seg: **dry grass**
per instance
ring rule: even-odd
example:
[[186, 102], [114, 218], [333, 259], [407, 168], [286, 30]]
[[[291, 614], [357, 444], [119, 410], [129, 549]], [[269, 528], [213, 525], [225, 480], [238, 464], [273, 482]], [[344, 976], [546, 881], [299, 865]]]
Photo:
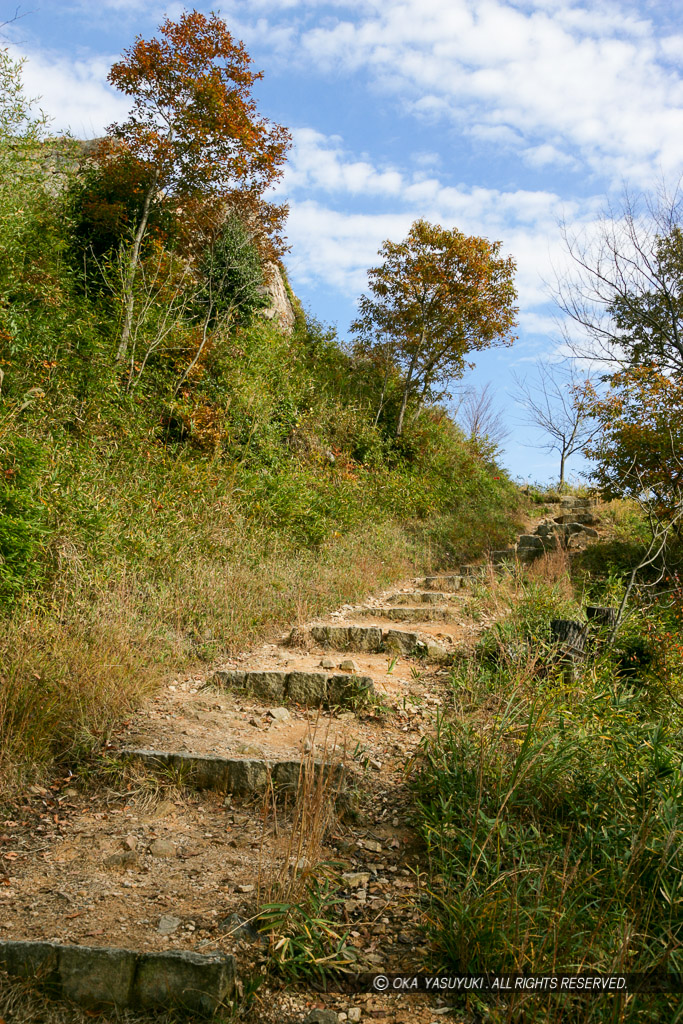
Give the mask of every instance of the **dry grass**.
[[413, 572], [429, 570], [429, 556], [393, 525], [373, 527], [334, 539], [316, 550], [272, 547], [265, 555], [266, 537], [254, 533], [233, 537], [228, 558], [191, 557], [191, 553], [157, 581], [122, 569], [114, 580], [89, 579], [81, 562], [73, 562], [60, 587], [42, 607], [28, 602], [0, 625], [0, 790], [7, 798], [21, 783], [46, 776], [56, 760], [73, 766], [86, 752], [103, 743], [112, 727], [169, 675], [273, 637], [296, 622], [318, 615]]
[[[82, 1009], [66, 1002], [53, 1000], [46, 995], [36, 990], [34, 985], [10, 979], [0, 970], [0, 1020], [13, 1024], [191, 1024], [195, 1018], [172, 1011], [149, 1013], [143, 1013], [119, 1009], [112, 1007], [100, 1012]], [[236, 1016], [229, 1015], [226, 1019], [235, 1020]]]
[[[306, 981], [312, 975], [322, 979], [335, 972], [347, 970], [356, 960], [357, 953], [347, 945], [348, 931], [340, 922], [338, 867], [325, 857], [325, 845], [328, 834], [336, 822], [338, 803], [347, 782], [343, 766], [343, 752], [331, 745], [328, 733], [316, 744], [317, 722], [310, 732], [311, 747], [300, 769], [297, 792], [291, 808], [279, 816], [273, 792], [266, 800], [262, 849], [259, 864], [257, 917], [259, 930], [267, 936], [270, 966], [294, 982]], [[273, 838], [277, 852], [266, 861], [264, 849], [266, 843], [273, 850]]]
[[549, 551], [529, 565], [526, 570], [526, 575], [529, 580], [535, 580], [544, 581], [550, 584], [560, 584], [562, 597], [571, 600], [574, 594], [571, 579], [571, 556], [569, 551], [563, 548], [559, 548], [553, 551]]
[[[279, 814], [274, 792], [266, 793], [263, 811], [264, 828], [258, 879], [259, 901], [261, 905], [282, 902], [296, 903], [303, 897], [310, 879], [320, 872], [324, 860], [323, 853], [327, 835], [337, 819], [336, 807], [344, 782], [344, 771], [321, 771], [321, 765], [343, 765], [345, 761], [344, 752], [337, 749], [329, 740], [329, 719], [327, 730], [321, 741], [317, 742], [318, 722], [314, 722], [309, 732], [310, 747], [301, 765], [298, 789], [291, 808]], [[279, 836], [282, 832], [284, 841], [276, 864], [266, 864], [263, 858], [264, 842], [269, 835]]]

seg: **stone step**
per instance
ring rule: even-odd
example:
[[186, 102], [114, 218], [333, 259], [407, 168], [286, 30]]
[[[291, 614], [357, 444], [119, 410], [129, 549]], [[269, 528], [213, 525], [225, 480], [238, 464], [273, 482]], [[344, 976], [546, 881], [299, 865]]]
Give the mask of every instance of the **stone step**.
[[465, 586], [467, 582], [461, 574], [454, 575], [434, 576], [419, 578], [415, 580], [416, 587], [431, 590], [439, 590], [445, 592], [454, 592]]
[[600, 519], [597, 515], [583, 511], [582, 512], [568, 513], [554, 517], [554, 522], [561, 525], [571, 523], [576, 523], [587, 526], [594, 526], [600, 523]]
[[[342, 625], [311, 626], [308, 631], [312, 639], [323, 646], [341, 650], [348, 650], [374, 652], [394, 651], [411, 656], [424, 657], [433, 662], [443, 663], [451, 661], [451, 656], [448, 650], [427, 634], [415, 631], [386, 629], [376, 626]], [[292, 633], [293, 641], [299, 638], [299, 630]]]
[[560, 498], [560, 503], [562, 507], [573, 511], [584, 510], [595, 507], [599, 504], [599, 499], [586, 497], [581, 498], [570, 496]]
[[[307, 762], [300, 760], [281, 760], [228, 758], [215, 755], [203, 755], [186, 752], [173, 752], [139, 749], [124, 749], [121, 753], [122, 757], [140, 762], [147, 768], [156, 771], [178, 773], [183, 784], [198, 790], [214, 790], [243, 798], [261, 795], [272, 785], [276, 794], [297, 792], [301, 777]], [[317, 761], [312, 762], [316, 772], [333, 773], [333, 785], [341, 787], [344, 775], [344, 765]]]
[[517, 561], [523, 565], [529, 564], [545, 554], [546, 548], [541, 545], [540, 547], [526, 547], [518, 548], [517, 553]]
[[490, 552], [490, 560], [493, 565], [498, 565], [515, 561], [517, 555], [516, 548], [512, 547], [493, 551]]
[[362, 617], [373, 618], [382, 618], [397, 622], [441, 622], [449, 620], [453, 615], [453, 610], [442, 606], [419, 606], [379, 607], [375, 606], [362, 609], [359, 613]]
[[434, 605], [445, 604], [456, 599], [455, 594], [436, 591], [413, 591], [394, 594], [386, 598], [387, 604], [400, 606], [407, 605], [413, 606], [421, 604], [419, 603]]
[[371, 677], [348, 674], [302, 671], [219, 671], [210, 679], [210, 683], [221, 688], [239, 689], [250, 695], [272, 702], [280, 703], [286, 700], [307, 706], [340, 706], [366, 699], [374, 694], [374, 685]]
[[598, 531], [593, 528], [573, 521], [568, 523], [560, 524], [553, 522], [540, 524], [536, 529], [536, 535], [542, 538], [546, 541], [552, 537], [564, 539], [579, 534], [583, 534], [588, 537], [598, 537]]
[[190, 951], [142, 952], [118, 948], [71, 945], [49, 942], [0, 940], [0, 965], [10, 976], [37, 984], [54, 997], [67, 999], [90, 1011], [112, 1006], [137, 1011], [177, 1010], [211, 1016], [235, 990], [235, 962], [232, 956], [220, 953], [200, 954]]
[[517, 545], [517, 553], [524, 549], [535, 549], [542, 553], [544, 549], [543, 539], [539, 535], [531, 534], [524, 534], [519, 537]]
[[476, 563], [468, 563], [460, 566], [460, 573], [463, 580], [463, 585], [467, 585], [467, 581], [480, 576], [486, 571], [486, 567], [484, 564]]

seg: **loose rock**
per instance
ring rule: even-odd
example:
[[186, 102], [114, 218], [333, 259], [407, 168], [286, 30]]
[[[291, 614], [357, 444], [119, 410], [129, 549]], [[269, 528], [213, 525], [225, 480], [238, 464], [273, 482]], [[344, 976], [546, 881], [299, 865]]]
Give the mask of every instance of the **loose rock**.
[[267, 713], [273, 720], [281, 722], [287, 721], [291, 719], [291, 713], [286, 708], [280, 707], [269, 709]]
[[229, 933], [240, 939], [250, 942], [263, 942], [263, 937], [251, 922], [242, 918], [237, 914], [232, 914], [217, 924], [219, 931]]
[[337, 1013], [333, 1011], [325, 1009], [317, 1009], [310, 1012], [304, 1019], [303, 1024], [339, 1024], [340, 1019]]
[[170, 935], [176, 932], [182, 923], [181, 919], [171, 915], [161, 915], [157, 929], [160, 935]]
[[113, 854], [107, 857], [104, 862], [105, 866], [109, 868], [128, 868], [137, 865], [137, 855], [133, 850], [128, 850], [124, 852]]
[[174, 844], [168, 840], [156, 839], [149, 845], [148, 850], [151, 856], [158, 858], [171, 859], [176, 857], [176, 848]]
[[365, 887], [369, 881], [370, 877], [370, 872], [343, 872], [342, 878], [350, 888]]

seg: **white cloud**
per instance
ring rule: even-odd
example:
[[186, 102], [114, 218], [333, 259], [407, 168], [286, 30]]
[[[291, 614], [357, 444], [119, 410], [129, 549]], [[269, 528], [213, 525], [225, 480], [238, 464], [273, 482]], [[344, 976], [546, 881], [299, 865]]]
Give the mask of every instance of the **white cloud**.
[[305, 56], [322, 70], [343, 68], [348, 72], [367, 69], [381, 88], [393, 92], [415, 115], [454, 120], [469, 134], [511, 144], [519, 140], [523, 156], [535, 167], [579, 158], [594, 172], [641, 178], [651, 176], [653, 167], [673, 172], [683, 165], [683, 79], [666, 61], [680, 57], [681, 35], [659, 39], [653, 22], [635, 16], [622, 4], [596, 4], [589, 8], [575, 1], [560, 5], [530, 1], [523, 9], [504, 0], [405, 0], [381, 5], [369, 1], [358, 5], [335, 4], [340, 13], [352, 11], [355, 17], [341, 16], [303, 31], [300, 42]]
[[108, 124], [124, 118], [129, 108], [129, 101], [109, 86], [106, 79], [111, 63], [117, 58], [95, 57], [85, 60], [70, 60], [46, 53], [36, 52], [20, 53], [10, 46], [10, 51], [15, 58], [26, 56], [23, 72], [26, 96], [38, 98], [36, 105], [51, 118], [50, 130], [56, 132], [70, 130], [75, 137], [88, 139], [101, 136]]
[[382, 241], [388, 237], [399, 238], [406, 234], [412, 219], [410, 213], [368, 214], [352, 214], [338, 211], [312, 200], [292, 201], [287, 230], [293, 253], [287, 262], [293, 276], [302, 282], [322, 284], [333, 287], [352, 299], [366, 287], [366, 270], [376, 262], [377, 251]]
[[[290, 215], [287, 232], [293, 250], [288, 262], [294, 281], [335, 289], [349, 298], [356, 298], [366, 287], [366, 269], [376, 263], [378, 250], [383, 240], [404, 238], [414, 220], [421, 217], [448, 227], [502, 242], [502, 251], [515, 257], [523, 328], [533, 334], [549, 330], [548, 295], [544, 280], [550, 277], [552, 266], [562, 268], [566, 259], [557, 221], [563, 216], [589, 229], [595, 217], [596, 200], [562, 201], [556, 193], [541, 190], [501, 189], [444, 184], [436, 175], [425, 177], [421, 168], [411, 172], [393, 167], [376, 167], [368, 157], [359, 160], [345, 149], [342, 139], [305, 128], [294, 131], [294, 146], [284, 180], [278, 188], [278, 197], [290, 200]], [[356, 196], [374, 197], [380, 208], [376, 212], [348, 210]]]
[[402, 176], [394, 169], [378, 170], [367, 160], [346, 159], [339, 136], [326, 136], [310, 128], [301, 128], [293, 132], [294, 145], [279, 192], [288, 192], [295, 188], [307, 190], [320, 189], [330, 192], [345, 193], [353, 195], [398, 195], [403, 185]]

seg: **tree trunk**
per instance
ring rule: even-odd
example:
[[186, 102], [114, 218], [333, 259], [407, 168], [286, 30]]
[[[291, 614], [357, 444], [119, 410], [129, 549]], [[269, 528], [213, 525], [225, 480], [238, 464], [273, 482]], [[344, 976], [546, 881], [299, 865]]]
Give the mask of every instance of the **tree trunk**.
[[550, 622], [551, 637], [553, 642], [561, 644], [565, 652], [572, 656], [583, 656], [586, 640], [586, 629], [583, 623], [573, 620], [565, 620], [555, 619]]
[[390, 369], [388, 362], [387, 364], [379, 404], [374, 422], [374, 426], [377, 427], [381, 413], [383, 408]]
[[407, 382], [404, 390], [397, 424], [396, 437], [400, 437], [402, 433], [405, 414], [410, 391], [409, 383]]
[[617, 609], [606, 606], [586, 606], [586, 615], [592, 625], [598, 628], [605, 628], [614, 629], [617, 621]]
[[559, 489], [561, 493], [563, 489], [565, 484], [565, 473], [566, 455], [566, 451], [562, 450], [561, 454], [560, 469], [560, 474]]
[[414, 372], [418, 357], [418, 353], [414, 351], [406, 378], [398, 420], [396, 434], [397, 438], [401, 436], [403, 428], [405, 414], [409, 398], [412, 390], [411, 386]]
[[139, 261], [141, 245], [147, 227], [152, 199], [157, 186], [158, 172], [155, 172], [154, 179], [146, 194], [142, 213], [135, 236], [129, 267], [126, 273], [124, 284], [124, 303], [125, 309], [124, 322], [116, 357], [117, 362], [121, 362], [126, 358], [132, 325], [134, 309], [134, 287], [137, 268]]

